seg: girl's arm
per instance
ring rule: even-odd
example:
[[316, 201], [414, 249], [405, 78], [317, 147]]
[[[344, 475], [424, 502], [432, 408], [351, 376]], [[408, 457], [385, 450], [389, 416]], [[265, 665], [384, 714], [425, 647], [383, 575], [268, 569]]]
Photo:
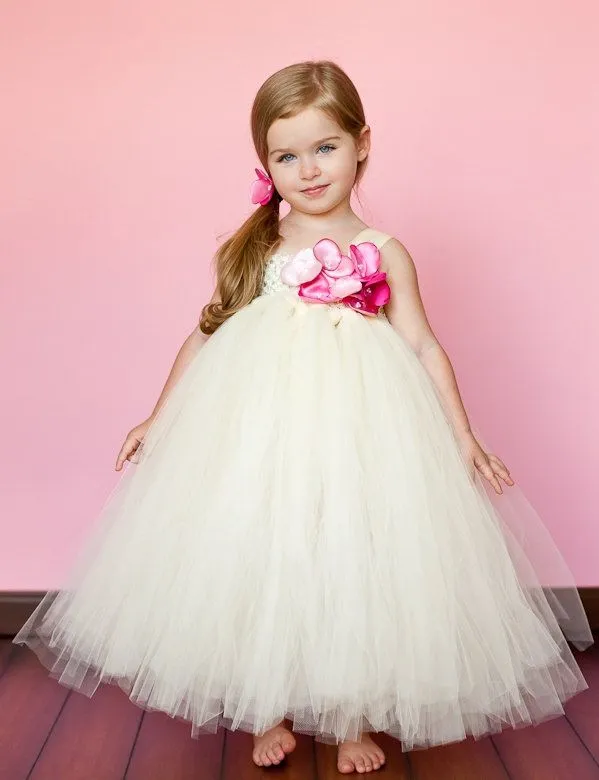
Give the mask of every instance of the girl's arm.
[[[179, 350], [161, 393], [148, 420], [153, 420], [172, 389], [176, 385], [183, 373], [210, 336], [202, 332], [198, 324], [186, 339]], [[215, 291], [209, 303], [215, 303], [218, 299], [218, 293]]]
[[198, 325], [185, 340], [177, 355], [164, 386], [152, 412], [149, 419], [154, 419], [159, 410], [172, 389], [177, 383], [187, 367], [209, 337], [208, 335], [201, 332]]
[[[140, 450], [143, 443], [144, 437], [156, 418], [158, 412], [172, 389], [177, 383], [189, 364], [210, 336], [201, 331], [198, 324], [186, 339], [179, 350], [166, 382], [153, 410], [149, 417], [130, 431], [125, 438], [117, 457], [115, 470], [120, 471], [126, 461], [138, 463]], [[212, 297], [211, 303], [218, 299], [216, 290]]]
[[437, 339], [428, 321], [419, 290], [417, 274], [413, 260], [405, 247], [397, 239], [393, 238], [384, 244], [381, 250], [381, 270], [386, 272], [392, 296], [385, 308], [385, 312], [393, 328], [410, 344], [437, 387], [445, 410], [457, 437], [466, 438], [472, 435], [469, 421], [461, 398], [453, 368], [448, 356]]

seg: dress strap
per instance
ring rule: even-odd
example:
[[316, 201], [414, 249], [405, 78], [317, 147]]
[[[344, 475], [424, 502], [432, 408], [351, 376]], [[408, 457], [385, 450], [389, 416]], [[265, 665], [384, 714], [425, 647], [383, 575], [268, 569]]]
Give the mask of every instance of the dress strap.
[[366, 228], [358, 234], [352, 242], [353, 243], [370, 242], [375, 244], [379, 249], [393, 236], [382, 232], [373, 228]]

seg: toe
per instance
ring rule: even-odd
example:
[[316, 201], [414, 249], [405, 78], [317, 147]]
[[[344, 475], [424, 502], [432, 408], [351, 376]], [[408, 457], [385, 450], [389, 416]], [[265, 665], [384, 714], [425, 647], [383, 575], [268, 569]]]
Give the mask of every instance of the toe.
[[265, 766], [270, 766], [272, 763], [267, 750], [266, 750], [261, 753], [261, 757], [262, 765]]
[[354, 770], [354, 766], [352, 762], [347, 758], [343, 758], [338, 761], [338, 768], [341, 773], [352, 773]]
[[367, 759], [373, 769], [378, 769], [380, 765], [380, 762], [378, 757], [376, 753], [373, 751], [374, 752], [369, 752]]
[[355, 763], [356, 769], [359, 772], [364, 773], [365, 771], [365, 764], [363, 758], [362, 759], [361, 757], [356, 759]]
[[285, 758], [286, 754], [285, 750], [281, 744], [276, 745], [276, 754], [281, 760]]

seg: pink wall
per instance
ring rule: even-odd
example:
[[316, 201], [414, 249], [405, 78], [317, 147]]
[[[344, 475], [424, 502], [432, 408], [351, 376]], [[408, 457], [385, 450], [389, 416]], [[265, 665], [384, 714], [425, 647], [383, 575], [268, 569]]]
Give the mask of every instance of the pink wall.
[[209, 263], [220, 235], [232, 229], [249, 213], [248, 189], [256, 162], [248, 132], [249, 109], [256, 89], [271, 71], [302, 58], [332, 58], [345, 67], [362, 94], [373, 135], [371, 166], [362, 189], [365, 221], [399, 237], [414, 256], [431, 322], [452, 360], [471, 420], [506, 463], [553, 533], [580, 585], [598, 585], [599, 535], [594, 491], [597, 470], [598, 288], [599, 118], [596, 43], [599, 9], [595, 3], [522, 0], [518, 3], [435, 0], [376, 3], [304, 0], [300, 7], [271, 2], [202, 4], [183, 1], [91, 2], [4, 2], [0, 46], [3, 115], [0, 127], [1, 346], [3, 359], [1, 416], [2, 454], [0, 589], [58, 588], [76, 549], [119, 475], [112, 468], [125, 433], [150, 413], [178, 349], [211, 291]]

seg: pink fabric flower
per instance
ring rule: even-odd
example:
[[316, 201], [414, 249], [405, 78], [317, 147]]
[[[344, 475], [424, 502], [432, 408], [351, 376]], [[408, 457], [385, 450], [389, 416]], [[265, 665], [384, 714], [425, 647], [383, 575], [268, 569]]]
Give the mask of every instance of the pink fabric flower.
[[250, 190], [251, 202], [255, 204], [266, 205], [272, 198], [274, 191], [274, 185], [271, 178], [263, 171], [257, 168], [256, 167], [255, 171], [259, 178], [253, 182]]
[[298, 295], [305, 300], [324, 303], [333, 303], [340, 302], [357, 311], [366, 315], [376, 315], [380, 307], [386, 304], [390, 297], [390, 289], [386, 279], [386, 273], [379, 271], [380, 263], [380, 253], [375, 244], [368, 242], [350, 246], [350, 257], [343, 255], [339, 247], [333, 240], [325, 238], [318, 242], [313, 249], [302, 250], [281, 268], [281, 280], [289, 286], [299, 286]]
[[388, 284], [385, 280], [386, 274], [382, 273], [378, 274], [373, 274], [368, 281], [365, 281], [362, 289], [358, 294], [352, 295], [345, 299], [344, 303], [348, 306], [364, 314], [372, 315], [376, 315], [380, 307], [386, 305], [390, 298], [390, 289]]

